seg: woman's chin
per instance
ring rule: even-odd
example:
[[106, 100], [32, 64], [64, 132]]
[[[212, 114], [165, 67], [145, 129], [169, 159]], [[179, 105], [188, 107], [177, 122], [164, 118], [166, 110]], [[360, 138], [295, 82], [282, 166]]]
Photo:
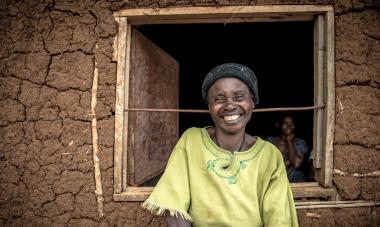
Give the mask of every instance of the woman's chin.
[[245, 125], [239, 124], [225, 124], [220, 127], [220, 128], [228, 134], [235, 134], [237, 133], [245, 130]]

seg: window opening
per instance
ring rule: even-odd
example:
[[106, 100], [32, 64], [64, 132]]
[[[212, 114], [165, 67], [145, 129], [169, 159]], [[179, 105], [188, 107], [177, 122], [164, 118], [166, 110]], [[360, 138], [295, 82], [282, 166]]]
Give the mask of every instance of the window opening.
[[[201, 100], [201, 86], [203, 78], [212, 67], [225, 62], [236, 62], [246, 65], [254, 70], [258, 78], [259, 85], [260, 103], [256, 108], [313, 106], [313, 28], [314, 24], [311, 20], [304, 22], [258, 23], [225, 24], [178, 24], [156, 25], [143, 25], [136, 27], [145, 37], [154, 43], [179, 62], [179, 109], [207, 109], [207, 105]], [[268, 113], [254, 113], [250, 122], [247, 126], [247, 133], [265, 138], [275, 134], [275, 125], [279, 112], [270, 112]], [[310, 151], [312, 149], [313, 133], [313, 111], [303, 111], [292, 113], [297, 121], [296, 132], [298, 136], [306, 139]], [[179, 113], [179, 136], [189, 127], [204, 127], [213, 124], [209, 114], [199, 113]], [[144, 186], [154, 186], [159, 176], [145, 183]], [[305, 165], [304, 170], [306, 175], [308, 170]], [[305, 157], [305, 164], [309, 157]]]
[[[115, 49], [113, 58], [117, 63], [117, 78], [115, 120], [114, 189], [114, 200], [119, 201], [142, 201], [150, 194], [159, 176], [148, 181], [143, 185], [138, 187], [134, 184], [128, 184], [128, 176], [134, 166], [134, 161], [126, 156], [133, 156], [134, 150], [129, 147], [134, 141], [130, 120], [133, 112], [144, 112], [148, 114], [163, 112], [171, 112], [179, 115], [179, 127], [175, 132], [179, 135], [187, 128], [191, 126], [201, 127], [213, 124], [208, 115], [194, 112], [208, 113], [200, 97], [200, 83], [207, 72], [214, 66], [223, 62], [238, 62], [253, 68], [258, 77], [264, 77], [260, 83], [260, 97], [266, 96], [268, 101], [276, 96], [281, 99], [287, 95], [297, 97], [282, 101], [276, 106], [274, 101], [266, 103], [262, 100], [251, 121], [252, 127], [247, 124], [247, 131], [252, 134], [264, 137], [272, 132], [273, 124], [266, 124], [266, 120], [275, 118], [278, 113], [266, 111], [281, 111], [276, 108], [267, 108], [287, 106], [279, 109], [294, 109], [288, 107], [303, 106], [295, 109], [312, 110], [296, 112], [299, 133], [304, 127], [308, 144], [313, 147], [316, 182], [290, 184], [295, 198], [334, 198], [334, 191], [332, 187], [332, 169], [335, 98], [334, 83], [334, 15], [332, 6], [299, 5], [301, 6], [284, 5], [278, 6], [270, 6], [170, 8], [166, 9], [127, 9], [114, 13], [115, 18], [119, 23], [119, 31], [114, 43]], [[132, 59], [139, 53], [133, 45], [133, 29], [155, 41], [151, 46], [159, 52], [167, 52], [175, 57], [179, 67], [178, 106], [167, 106], [132, 105], [130, 93], [134, 88], [140, 88], [131, 83], [135, 68], [146, 67], [147, 65], [137, 63]], [[285, 42], [283, 46], [293, 46], [287, 55], [257, 55], [248, 48], [239, 46], [245, 40], [255, 41], [258, 48], [263, 47], [259, 41], [273, 41], [274, 36], [282, 41], [287, 39], [271, 32], [277, 29], [264, 31], [273, 35], [265, 40], [258, 40], [238, 31], [238, 27], [276, 25], [305, 24], [304, 35], [309, 34], [311, 38], [300, 39], [298, 43]], [[262, 88], [267, 80], [272, 83], [270, 77], [261, 73], [270, 71], [291, 75], [306, 92], [300, 95], [295, 88], [287, 84], [289, 77], [277, 77], [280, 86], [277, 93]], [[189, 46], [191, 50], [201, 46], [201, 53], [184, 55], [194, 57], [186, 61], [201, 63], [194, 67], [195, 64], [187, 64], [175, 52]], [[310, 58], [295, 60], [294, 48], [303, 45], [305, 40], [310, 46], [295, 51], [311, 50]], [[196, 42], [187, 42], [191, 39], [208, 40], [202, 33], [211, 30], [222, 37], [210, 36], [209, 45], [191, 46]], [[274, 61], [283, 58], [279, 68], [271, 64], [261, 68], [256, 62], [266, 58]], [[230, 25], [235, 25], [240, 37], [232, 35], [218, 33], [215, 29], [220, 29], [228, 26], [228, 29], [233, 30]], [[199, 90], [187, 91], [186, 83], [190, 84], [199, 79]], [[287, 72], [289, 64], [297, 69], [307, 68], [303, 78], [298, 71]], [[236, 46], [241, 48], [242, 55], [248, 62], [232, 54], [231, 49], [237, 50]], [[156, 63], [147, 66], [148, 67], [162, 67], [169, 69], [168, 64]], [[182, 36], [192, 27], [197, 27], [190, 36]], [[215, 56], [204, 55], [205, 50], [214, 50]], [[235, 42], [227, 42], [230, 46], [226, 46], [224, 36]], [[288, 28], [283, 34], [295, 32]], [[211, 44], [217, 44], [224, 48], [216, 48]], [[171, 50], [174, 44], [182, 44]], [[192, 107], [191, 113], [182, 113], [189, 111], [188, 107]], [[189, 82], [183, 82], [183, 78], [188, 78]], [[170, 33], [176, 38], [168, 37]], [[304, 100], [297, 103], [293, 100]], [[197, 101], [193, 94], [199, 97]], [[168, 47], [169, 40], [173, 41]], [[168, 25], [176, 27], [170, 29]], [[230, 55], [223, 55], [226, 51]], [[165, 29], [171, 31], [164, 33]], [[147, 75], [141, 73], [137, 76]], [[181, 83], [186, 85], [181, 88]], [[196, 124], [203, 121], [202, 125]]]

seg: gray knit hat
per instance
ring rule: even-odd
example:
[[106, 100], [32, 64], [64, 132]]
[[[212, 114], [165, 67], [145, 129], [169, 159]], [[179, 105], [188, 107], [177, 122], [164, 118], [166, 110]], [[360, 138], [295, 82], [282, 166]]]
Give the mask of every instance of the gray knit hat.
[[212, 84], [217, 80], [222, 78], [233, 77], [239, 79], [247, 85], [251, 92], [253, 96], [253, 100], [256, 106], [259, 102], [258, 88], [257, 79], [254, 72], [249, 68], [243, 65], [235, 63], [224, 63], [226, 64], [219, 65], [212, 69], [206, 76], [203, 81], [202, 86], [202, 96], [204, 101], [208, 104], [207, 95], [208, 91]]

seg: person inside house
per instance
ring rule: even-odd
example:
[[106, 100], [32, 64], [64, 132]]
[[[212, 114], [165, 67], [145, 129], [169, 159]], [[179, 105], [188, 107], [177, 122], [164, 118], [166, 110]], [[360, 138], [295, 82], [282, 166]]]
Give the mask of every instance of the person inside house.
[[302, 170], [301, 167], [304, 161], [305, 157], [308, 153], [308, 148], [304, 139], [295, 136], [295, 124], [294, 117], [289, 114], [282, 116], [276, 124], [276, 128], [278, 132], [276, 136], [269, 136], [266, 140], [274, 144], [281, 152], [286, 168], [288, 178], [290, 182], [302, 182], [306, 180], [305, 174]]
[[214, 125], [201, 128], [190, 128], [185, 131], [176, 145], [170, 157], [163, 175], [149, 197], [142, 205], [146, 209], [157, 215], [165, 215], [168, 226], [247, 226], [254, 227], [259, 226], [294, 227], [298, 226], [293, 197], [287, 177], [286, 170], [281, 153], [274, 145], [256, 136], [249, 135], [245, 131], [253, 110], [259, 101], [257, 78], [252, 70], [245, 66], [234, 63], [227, 63], [215, 67], [205, 77], [202, 86], [202, 96], [208, 106]]

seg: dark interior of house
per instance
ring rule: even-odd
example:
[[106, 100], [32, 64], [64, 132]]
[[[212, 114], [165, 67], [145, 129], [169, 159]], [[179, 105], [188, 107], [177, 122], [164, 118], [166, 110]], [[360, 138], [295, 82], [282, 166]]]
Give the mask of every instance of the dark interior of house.
[[[179, 109], [207, 109], [207, 105], [202, 101], [201, 90], [201, 85], [204, 77], [212, 68], [220, 64], [230, 62], [240, 63], [249, 67], [255, 72], [258, 80], [260, 102], [255, 108], [294, 107], [313, 106], [313, 22], [264, 22], [260, 23], [197, 24], [140, 25], [136, 28], [145, 36], [178, 61], [180, 66], [179, 97]], [[262, 112], [253, 114], [246, 130], [249, 134], [265, 138], [276, 133], [275, 121], [285, 112]], [[313, 110], [288, 112], [294, 116], [296, 124], [296, 136], [305, 139], [310, 151], [312, 150], [313, 132]], [[213, 122], [209, 114], [201, 113], [179, 113], [180, 136], [188, 127], [197, 127], [212, 126]]]

